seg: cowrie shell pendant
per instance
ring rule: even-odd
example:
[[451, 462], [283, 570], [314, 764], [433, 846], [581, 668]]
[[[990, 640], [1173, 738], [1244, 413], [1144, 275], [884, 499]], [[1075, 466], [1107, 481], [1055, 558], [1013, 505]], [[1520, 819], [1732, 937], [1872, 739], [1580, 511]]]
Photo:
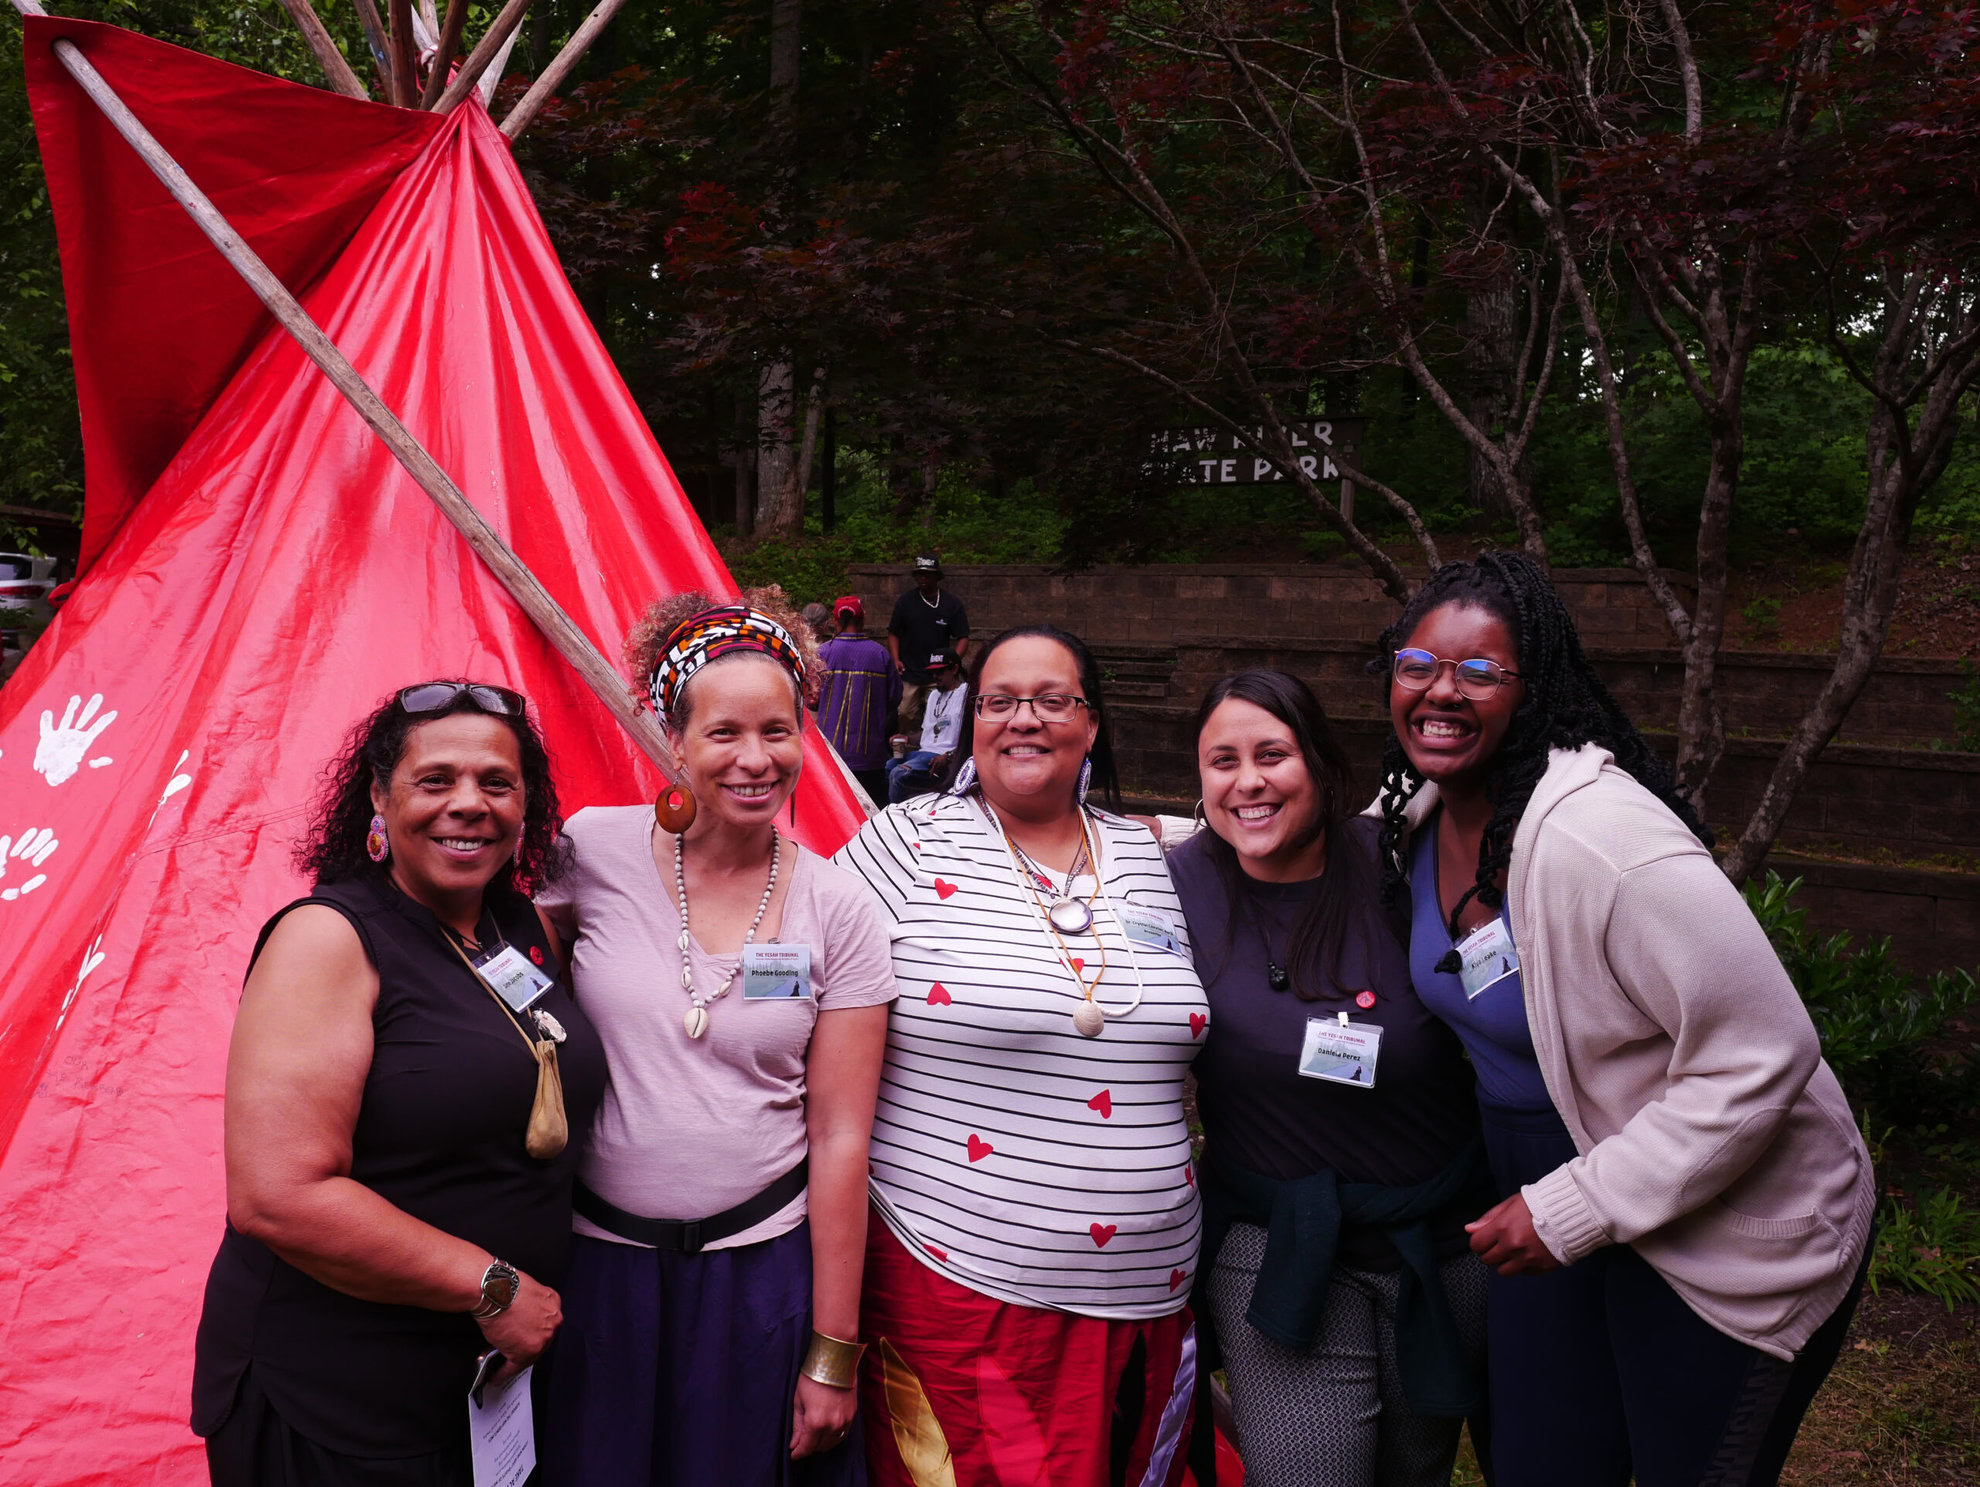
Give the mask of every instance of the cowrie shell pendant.
[[698, 1005], [691, 1007], [685, 1015], [684, 1022], [686, 1033], [692, 1039], [698, 1039], [703, 1036], [708, 1026], [709, 1018], [705, 1008]]
[[1095, 1003], [1089, 1000], [1083, 1003], [1073, 1016], [1073, 1020], [1076, 1030], [1083, 1036], [1088, 1038], [1097, 1037], [1105, 1028], [1105, 1015]]

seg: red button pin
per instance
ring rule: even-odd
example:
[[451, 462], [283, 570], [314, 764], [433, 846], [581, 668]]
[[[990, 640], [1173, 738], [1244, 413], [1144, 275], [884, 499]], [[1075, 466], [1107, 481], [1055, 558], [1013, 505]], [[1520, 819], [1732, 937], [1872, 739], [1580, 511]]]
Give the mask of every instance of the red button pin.
[[1355, 998], [1358, 1007], [1364, 1010], [1370, 1009], [1375, 1005], [1376, 997], [1372, 990], [1362, 990]]

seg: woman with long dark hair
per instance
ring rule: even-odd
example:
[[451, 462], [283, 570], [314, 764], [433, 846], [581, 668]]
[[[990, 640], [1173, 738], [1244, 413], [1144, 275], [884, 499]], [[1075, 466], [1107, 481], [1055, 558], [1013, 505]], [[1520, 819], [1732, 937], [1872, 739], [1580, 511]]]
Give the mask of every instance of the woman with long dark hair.
[[975, 657], [955, 775], [944, 793], [895, 804], [869, 822], [837, 858], [872, 886], [888, 923], [898, 998], [888, 1031], [872, 1157], [874, 1211], [866, 1258], [864, 1403], [873, 1481], [881, 1487], [1050, 1481], [1060, 1487], [1174, 1483], [1185, 1469], [1180, 1440], [1195, 1375], [1195, 1350], [1184, 1307], [1198, 1258], [1199, 1214], [1181, 1097], [1183, 1076], [1209, 1022], [1178, 903], [1160, 849], [1146, 831], [1118, 816], [1114, 760], [1097, 664], [1077, 637], [1040, 625], [1006, 632]]
[[212, 1480], [223, 1487], [333, 1482], [396, 1487], [466, 1487], [472, 1480], [465, 1399], [483, 1353], [500, 1351], [499, 1382], [535, 1361], [557, 1328], [577, 1153], [569, 1134], [586, 1128], [603, 1092], [606, 1064], [597, 1036], [571, 1000], [557, 942], [525, 894], [561, 871], [559, 806], [544, 748], [518, 693], [494, 685], [440, 680], [401, 689], [352, 732], [297, 859], [315, 887], [269, 920], [257, 943], [232, 1037], [226, 1092], [227, 1228], [209, 1278], [196, 1346], [192, 1425], [206, 1439]]
[[1470, 1225], [1473, 1249], [1495, 1270], [1488, 1313], [1493, 1461], [1498, 1487], [1638, 1482], [1643, 1487], [1751, 1487], [1776, 1481], [1805, 1409], [1836, 1356], [1862, 1284], [1876, 1190], [1866, 1150], [1804, 1008], [1752, 914], [1712, 860], [1704, 826], [1588, 663], [1570, 615], [1537, 562], [1509, 551], [1439, 569], [1381, 639], [1393, 732], [1384, 763], [1380, 850], [1388, 902], [1411, 917], [1411, 972], [1419, 997], [1458, 1032], [1477, 1070], [1484, 1132], [1500, 1201]]
[[1357, 817], [1350, 766], [1317, 700], [1303, 681], [1276, 670], [1244, 670], [1211, 686], [1196, 717], [1203, 829], [1169, 857], [1214, 1023], [1194, 1069], [1207, 1144], [1199, 1167], [1205, 1210], [1205, 1258], [1195, 1307], [1215, 1323], [1250, 1484], [1268, 1487], [1436, 1487], [1449, 1481], [1464, 1416], [1478, 1406], [1487, 1273], [1468, 1249], [1464, 1228], [1488, 1193], [1470, 1072], [1456, 1037], [1421, 1004], [1410, 983], [1407, 952], [1381, 910], [1374, 821]]

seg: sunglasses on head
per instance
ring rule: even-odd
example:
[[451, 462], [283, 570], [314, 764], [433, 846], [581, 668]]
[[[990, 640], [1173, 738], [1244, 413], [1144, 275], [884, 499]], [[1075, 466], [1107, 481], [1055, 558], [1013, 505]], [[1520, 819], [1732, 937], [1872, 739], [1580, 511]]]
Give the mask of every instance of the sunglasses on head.
[[521, 718], [525, 713], [524, 697], [513, 691], [492, 685], [460, 682], [430, 682], [404, 688], [396, 694], [395, 700], [400, 710], [411, 717], [444, 712], [465, 692], [481, 711], [496, 715]]
[[1453, 668], [1458, 692], [1469, 701], [1489, 700], [1501, 687], [1518, 678], [1517, 674], [1484, 657], [1459, 660], [1440, 658], [1425, 650], [1414, 648], [1402, 648], [1395, 653], [1393, 669], [1394, 682], [1409, 691], [1425, 691], [1433, 684], [1442, 667], [1448, 665]]

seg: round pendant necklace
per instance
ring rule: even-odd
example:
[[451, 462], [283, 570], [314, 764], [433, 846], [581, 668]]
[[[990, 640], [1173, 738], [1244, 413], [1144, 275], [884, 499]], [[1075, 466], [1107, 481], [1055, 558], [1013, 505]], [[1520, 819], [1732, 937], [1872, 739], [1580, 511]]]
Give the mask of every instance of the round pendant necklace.
[[[1045, 911], [1049, 924], [1062, 935], [1084, 934], [1090, 931], [1094, 922], [1092, 899], [1097, 896], [1099, 885], [1096, 871], [1094, 890], [1085, 901], [1071, 894], [1072, 884], [1089, 864], [1090, 854], [1082, 817], [1082, 839], [1080, 848], [1066, 874], [1066, 892], [1054, 898]], [[1039, 865], [1007, 834], [1010, 847], [1035, 884], [1046, 893], [1055, 893], [1052, 882]]]
[[[708, 1003], [725, 994], [733, 982], [734, 975], [713, 991], [704, 993], [696, 988], [692, 968], [688, 902], [684, 868], [684, 837], [675, 837], [675, 872], [678, 908], [681, 926], [678, 941], [681, 958], [682, 987], [692, 1002], [684, 1018], [685, 1031], [692, 1040], [704, 1036], [709, 1022]], [[779, 833], [773, 823], [771, 828], [772, 850], [766, 887], [743, 942], [744, 947], [752, 944], [777, 884], [781, 852]]]

